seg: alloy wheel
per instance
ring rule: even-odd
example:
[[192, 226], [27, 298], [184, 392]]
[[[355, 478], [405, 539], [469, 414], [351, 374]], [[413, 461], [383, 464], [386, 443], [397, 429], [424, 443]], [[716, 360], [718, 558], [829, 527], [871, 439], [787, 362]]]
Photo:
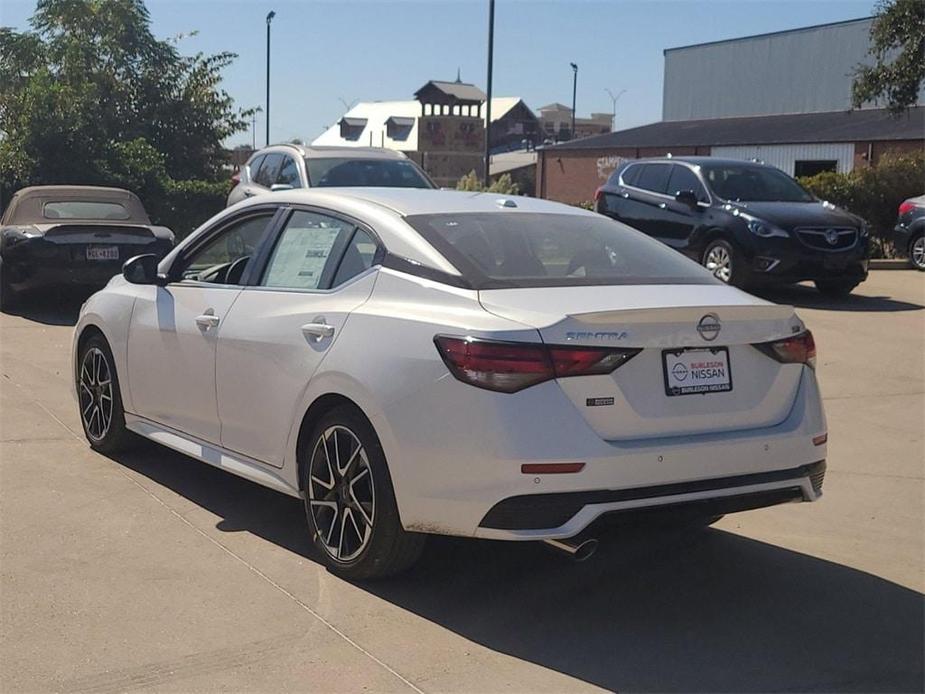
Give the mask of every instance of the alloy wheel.
[[79, 381], [79, 397], [82, 421], [88, 436], [94, 443], [103, 440], [109, 432], [112, 421], [113, 409], [113, 392], [112, 373], [106, 356], [98, 347], [92, 347], [86, 351], [81, 363]]
[[370, 465], [365, 449], [357, 436], [349, 429], [339, 424], [326, 429], [317, 440], [311, 457], [308, 490], [310, 512], [322, 546], [332, 559], [338, 562], [349, 562], [361, 554], [370, 541], [375, 520], [375, 492]]
[[712, 272], [717, 278], [724, 282], [729, 282], [732, 274], [732, 259], [726, 247], [719, 245], [715, 245], [708, 250], [704, 264], [706, 268]]
[[912, 243], [910, 256], [913, 263], [918, 269], [925, 269], [925, 235], [919, 237]]

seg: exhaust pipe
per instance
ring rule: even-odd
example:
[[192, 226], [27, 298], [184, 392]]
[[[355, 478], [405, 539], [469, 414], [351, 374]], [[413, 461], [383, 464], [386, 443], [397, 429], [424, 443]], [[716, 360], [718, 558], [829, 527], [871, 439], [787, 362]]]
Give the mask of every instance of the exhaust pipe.
[[575, 562], [581, 562], [586, 560], [592, 556], [596, 551], [598, 547], [598, 540], [592, 538], [581, 540], [577, 540], [573, 538], [567, 538], [565, 539], [551, 539], [543, 540], [543, 543], [549, 547], [567, 556]]

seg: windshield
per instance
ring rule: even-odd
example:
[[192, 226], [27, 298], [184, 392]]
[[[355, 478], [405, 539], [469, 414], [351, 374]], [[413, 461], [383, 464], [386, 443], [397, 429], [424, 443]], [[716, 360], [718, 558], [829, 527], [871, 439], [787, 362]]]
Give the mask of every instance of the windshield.
[[434, 188], [432, 184], [415, 164], [408, 160], [337, 158], [305, 159], [311, 187], [371, 187]]
[[717, 196], [726, 200], [748, 202], [813, 202], [814, 198], [793, 179], [776, 168], [750, 165], [744, 164], [706, 164], [701, 166], [701, 170], [709, 186]]
[[528, 213], [500, 211], [496, 213], [474, 213], [417, 215], [406, 217], [406, 221], [451, 262], [476, 289], [524, 287], [634, 284], [712, 284], [717, 282], [709, 272], [679, 253], [627, 226], [603, 217], [584, 215]]

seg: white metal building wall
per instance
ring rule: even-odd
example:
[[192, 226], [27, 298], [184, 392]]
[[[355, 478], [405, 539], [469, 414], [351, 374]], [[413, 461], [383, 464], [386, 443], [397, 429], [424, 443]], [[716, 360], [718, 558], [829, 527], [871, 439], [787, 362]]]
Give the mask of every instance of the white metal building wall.
[[711, 156], [716, 157], [746, 160], [757, 159], [777, 168], [792, 176], [794, 172], [794, 162], [801, 160], [837, 160], [837, 172], [846, 173], [853, 169], [855, 148], [854, 143], [830, 143], [824, 144], [717, 146], [711, 147]]

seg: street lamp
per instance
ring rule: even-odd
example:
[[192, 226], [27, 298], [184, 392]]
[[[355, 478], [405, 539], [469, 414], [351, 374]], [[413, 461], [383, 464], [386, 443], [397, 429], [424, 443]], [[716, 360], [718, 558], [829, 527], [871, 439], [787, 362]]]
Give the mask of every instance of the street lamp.
[[577, 91], [577, 81], [578, 65], [573, 62], [570, 65], [573, 71], [573, 93], [572, 108], [571, 127], [570, 140], [575, 138], [576, 101]]
[[490, 182], [490, 140], [491, 118], [492, 81], [493, 63], [493, 40], [494, 18], [495, 0], [489, 0], [488, 52], [487, 61], [487, 94], [485, 120], [484, 165], [483, 184], [487, 187]]
[[266, 117], [266, 146], [270, 145], [270, 53], [271, 31], [271, 23], [276, 14], [275, 11], [270, 11], [266, 17], [267, 32], [266, 49], [266, 107], [265, 111]]
[[256, 151], [256, 122], [258, 113], [263, 112], [263, 108], [257, 106], [254, 110], [252, 114], [252, 150]]
[[605, 88], [612, 101], [612, 119], [611, 130], [615, 132], [615, 123], [616, 107], [616, 103], [621, 96], [626, 92], [626, 89], [622, 89], [619, 93], [615, 95], [609, 88]]

